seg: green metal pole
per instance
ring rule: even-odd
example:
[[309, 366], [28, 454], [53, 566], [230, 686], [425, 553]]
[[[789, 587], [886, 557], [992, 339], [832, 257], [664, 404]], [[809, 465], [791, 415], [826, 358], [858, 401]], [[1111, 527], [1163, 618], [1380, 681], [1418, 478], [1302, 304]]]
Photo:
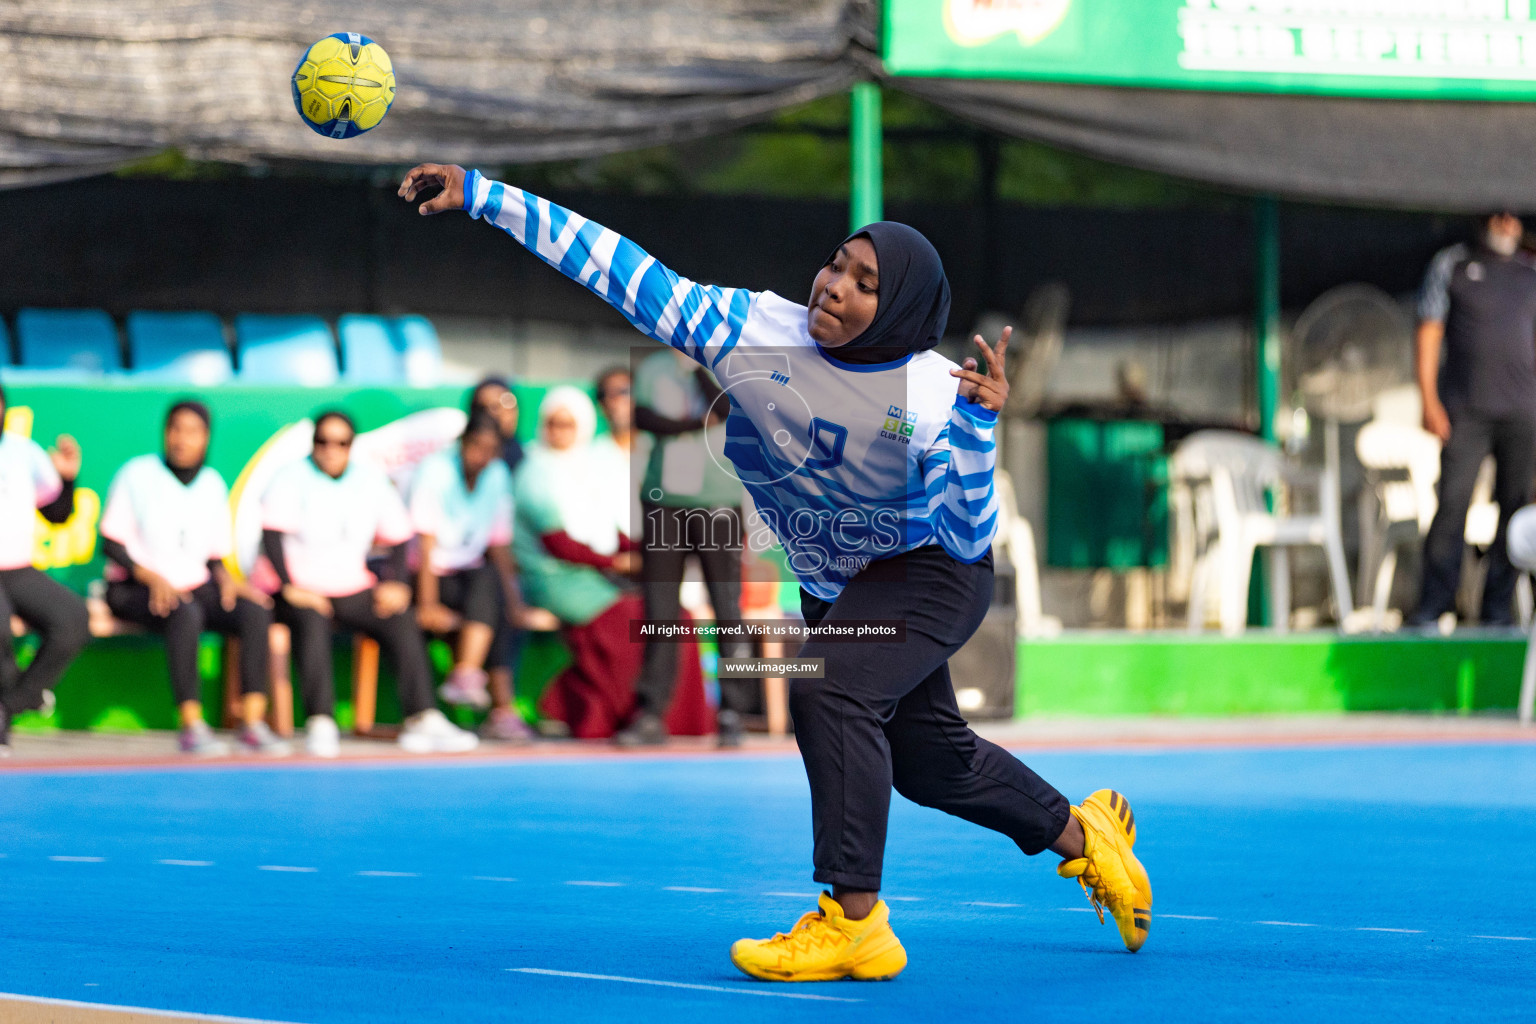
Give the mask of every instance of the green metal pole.
[[883, 193], [881, 91], [876, 83], [862, 82], [854, 85], [851, 94], [850, 139], [851, 160], [850, 175], [850, 230], [854, 231], [883, 218]]
[[1280, 324], [1280, 243], [1278, 202], [1272, 197], [1259, 197], [1255, 203], [1256, 270], [1255, 295], [1256, 383], [1260, 437], [1273, 444], [1277, 439], [1276, 427], [1279, 401], [1281, 349]]
[[[1281, 348], [1280, 315], [1280, 255], [1279, 207], [1275, 197], [1263, 196], [1255, 201], [1255, 319], [1256, 393], [1259, 417], [1259, 431], [1261, 438], [1272, 445], [1277, 442], [1277, 421], [1279, 405]], [[1250, 609], [1260, 625], [1274, 626], [1264, 562], [1261, 557], [1255, 563], [1253, 577], [1254, 587], [1250, 594]]]

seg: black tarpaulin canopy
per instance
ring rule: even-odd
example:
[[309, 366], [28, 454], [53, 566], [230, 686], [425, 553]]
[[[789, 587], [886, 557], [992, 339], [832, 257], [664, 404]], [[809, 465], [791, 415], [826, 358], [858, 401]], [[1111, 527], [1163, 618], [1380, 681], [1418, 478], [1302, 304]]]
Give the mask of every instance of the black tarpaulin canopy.
[[[880, 15], [875, 0], [478, 0], [376, 0], [322, 4], [288, 0], [11, 0], [0, 6], [0, 186], [32, 184], [106, 171], [173, 146], [193, 158], [255, 163], [287, 159], [395, 164], [431, 158], [492, 165], [597, 155], [723, 132], [881, 74], [874, 48]], [[886, 82], [999, 132], [1223, 187], [1290, 198], [1452, 211], [1504, 206], [1536, 210], [1536, 111], [1531, 104], [1324, 98], [996, 81], [893, 78]], [[320, 138], [298, 123], [286, 82], [303, 47], [338, 29], [368, 32], [387, 45], [402, 87], [384, 127], [342, 144]]]

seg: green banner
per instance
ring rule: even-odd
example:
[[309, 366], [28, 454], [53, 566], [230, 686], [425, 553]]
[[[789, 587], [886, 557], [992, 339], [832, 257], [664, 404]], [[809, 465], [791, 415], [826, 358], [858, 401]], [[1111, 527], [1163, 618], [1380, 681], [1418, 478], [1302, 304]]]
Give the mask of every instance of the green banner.
[[1150, 87], [1446, 99], [1516, 100], [1536, 98], [1536, 29], [1532, 0], [885, 0], [884, 57], [887, 70], [896, 75], [1028, 79]]

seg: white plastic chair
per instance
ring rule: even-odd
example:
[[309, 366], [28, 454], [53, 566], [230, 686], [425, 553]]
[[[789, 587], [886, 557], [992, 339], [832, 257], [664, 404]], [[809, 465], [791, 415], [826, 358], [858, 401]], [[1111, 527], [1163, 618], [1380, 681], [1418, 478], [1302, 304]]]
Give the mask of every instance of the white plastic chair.
[[[1436, 488], [1440, 471], [1441, 441], [1421, 428], [1396, 421], [1377, 419], [1361, 427], [1355, 447], [1370, 487], [1374, 517], [1362, 503], [1359, 572], [1362, 600], [1371, 600], [1372, 629], [1383, 630], [1400, 548], [1406, 543], [1422, 544], [1438, 507]], [[1481, 462], [1463, 531], [1466, 545], [1486, 549], [1496, 538], [1500, 510], [1493, 496], [1496, 474], [1496, 463], [1490, 455]], [[1516, 596], [1523, 623], [1530, 618], [1530, 581], [1522, 574]], [[1364, 593], [1368, 581], [1374, 581], [1370, 595]]]
[[1010, 475], [998, 468], [993, 476], [999, 507], [998, 531], [993, 545], [1007, 555], [1014, 569], [1017, 616], [1016, 634], [1019, 639], [1058, 635], [1062, 626], [1059, 618], [1044, 616], [1037, 553], [1033, 530], [1027, 518], [1017, 512], [1016, 498]]
[[[1536, 573], [1536, 505], [1529, 505], [1515, 512], [1508, 525], [1506, 539], [1508, 555], [1513, 565], [1526, 573]], [[1518, 706], [1518, 716], [1521, 726], [1531, 726], [1536, 715], [1536, 616], [1533, 616], [1522, 672], [1522, 682]]]
[[1362, 601], [1370, 601], [1372, 629], [1383, 630], [1400, 548], [1406, 544], [1420, 544], [1427, 533], [1437, 505], [1435, 486], [1439, 476], [1441, 444], [1436, 437], [1419, 427], [1398, 422], [1375, 420], [1361, 427], [1356, 440], [1356, 451], [1370, 488], [1362, 495], [1361, 513], [1361, 538], [1358, 572]]
[[[1215, 582], [1222, 631], [1229, 636], [1241, 633], [1245, 626], [1252, 561], [1257, 548], [1267, 548], [1272, 605], [1278, 629], [1288, 629], [1290, 608], [1289, 546], [1321, 546], [1325, 552], [1339, 620], [1342, 624], [1353, 611], [1339, 520], [1339, 495], [1326, 473], [1287, 465], [1280, 451], [1247, 434], [1217, 430], [1197, 432], [1183, 441], [1173, 453], [1171, 475], [1190, 489], [1193, 501], [1197, 552], [1189, 599], [1189, 631], [1198, 632], [1204, 628], [1208, 588]], [[1283, 512], [1286, 484], [1317, 490], [1320, 509], [1315, 515]], [[1268, 499], [1273, 493], [1277, 511], [1270, 511]]]

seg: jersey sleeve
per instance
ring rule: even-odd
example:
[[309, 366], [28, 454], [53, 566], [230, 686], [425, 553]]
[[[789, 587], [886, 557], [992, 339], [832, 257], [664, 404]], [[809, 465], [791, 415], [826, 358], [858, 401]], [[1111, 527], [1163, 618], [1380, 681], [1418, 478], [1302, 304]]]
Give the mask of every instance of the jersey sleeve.
[[377, 490], [378, 514], [375, 536], [378, 543], [388, 546], [398, 545], [410, 540], [415, 534], [410, 515], [403, 500], [394, 486], [387, 478], [380, 474]]
[[276, 474], [264, 493], [262, 500], [262, 529], [282, 533], [300, 533], [303, 525], [302, 478], [293, 466]]
[[444, 483], [438, 470], [439, 461], [434, 459], [421, 465], [412, 481], [408, 506], [412, 527], [417, 534], [435, 536], [441, 531], [444, 513], [443, 505]]
[[994, 487], [996, 448], [994, 435], [997, 413], [957, 395], [948, 421], [922, 462], [923, 479], [930, 519], [939, 542], [950, 555], [963, 562], [976, 562], [988, 552], [997, 526], [998, 503]]
[[48, 505], [58, 498], [63, 488], [63, 483], [47, 452], [39, 445], [32, 441], [29, 451], [30, 473], [33, 481], [35, 505], [40, 509]]
[[511, 543], [513, 535], [513, 523], [515, 508], [511, 485], [511, 475], [501, 466], [502, 471], [495, 475], [494, 480], [496, 488], [494, 517], [488, 539], [489, 546], [504, 546]]
[[738, 343], [756, 294], [745, 290], [698, 284], [676, 274], [627, 238], [548, 200], [469, 171], [464, 184], [464, 209], [472, 216], [502, 229], [536, 256], [610, 304], [643, 333], [712, 368]]
[[109, 486], [106, 504], [100, 519], [98, 529], [102, 537], [126, 545], [137, 540], [139, 533], [137, 520], [133, 505], [130, 479], [132, 471], [132, 462], [117, 470]]
[[1464, 259], [1467, 253], [1465, 246], [1455, 245], [1442, 250], [1433, 259], [1427, 271], [1419, 293], [1417, 311], [1420, 320], [1443, 323], [1446, 319], [1450, 309], [1450, 287], [1456, 266]]
[[233, 531], [233, 518], [229, 503], [228, 489], [221, 475], [210, 469], [214, 481], [208, 488], [208, 507], [206, 514], [214, 527], [210, 532], [210, 548], [207, 559], [223, 561], [234, 554]]

